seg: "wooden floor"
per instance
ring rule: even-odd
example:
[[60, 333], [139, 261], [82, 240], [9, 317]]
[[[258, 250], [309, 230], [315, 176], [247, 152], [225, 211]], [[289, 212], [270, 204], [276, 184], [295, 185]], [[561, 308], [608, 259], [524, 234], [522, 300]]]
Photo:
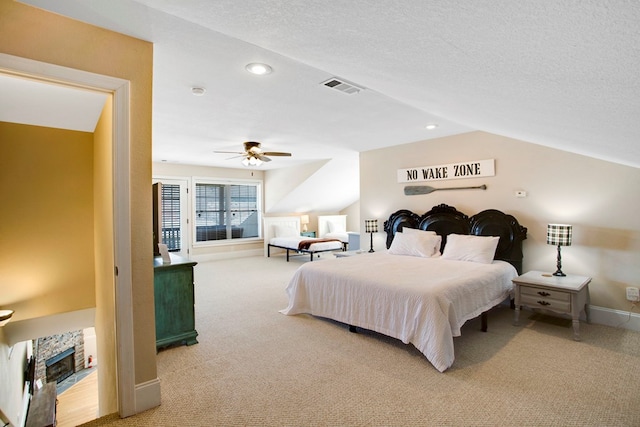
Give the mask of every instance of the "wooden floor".
[[92, 420], [98, 418], [98, 380], [97, 369], [90, 374], [58, 396], [57, 415], [57, 427], [74, 427]]

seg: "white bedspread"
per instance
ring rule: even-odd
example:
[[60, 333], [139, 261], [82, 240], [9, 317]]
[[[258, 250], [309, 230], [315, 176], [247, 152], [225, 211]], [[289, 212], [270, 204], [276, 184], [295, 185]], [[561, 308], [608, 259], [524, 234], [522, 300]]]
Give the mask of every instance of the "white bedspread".
[[405, 343], [411, 343], [426, 356], [436, 369], [443, 372], [454, 363], [453, 337], [459, 336], [461, 326], [468, 320], [474, 318], [507, 298], [512, 290], [512, 279], [518, 276], [514, 266], [502, 261], [495, 261], [491, 264], [397, 255], [392, 255], [385, 252], [377, 252], [304, 264], [299, 268], [286, 289], [289, 299], [289, 306], [280, 312], [287, 315], [307, 313], [375, 331], [399, 339]]
[[[297, 250], [300, 242], [306, 240], [314, 240], [314, 238], [307, 237], [301, 236], [297, 236], [293, 237], [275, 237], [270, 239], [269, 242], [272, 245]], [[306, 250], [312, 252], [318, 251], [333, 250], [338, 250], [342, 249], [342, 243], [338, 241], [330, 241], [328, 242], [319, 242], [311, 244]]]

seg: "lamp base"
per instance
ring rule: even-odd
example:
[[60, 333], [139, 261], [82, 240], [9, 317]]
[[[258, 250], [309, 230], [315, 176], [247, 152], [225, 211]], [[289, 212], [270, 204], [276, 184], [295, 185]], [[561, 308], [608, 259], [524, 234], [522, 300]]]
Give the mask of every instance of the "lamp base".
[[561, 269], [561, 247], [559, 244], [557, 247], [557, 269], [555, 273], [553, 273], [553, 276], [563, 277], [567, 275], [563, 273]]

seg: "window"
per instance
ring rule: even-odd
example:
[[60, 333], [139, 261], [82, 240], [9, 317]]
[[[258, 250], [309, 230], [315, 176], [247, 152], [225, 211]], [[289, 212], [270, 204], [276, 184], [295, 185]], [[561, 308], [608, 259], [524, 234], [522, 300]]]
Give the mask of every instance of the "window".
[[162, 243], [167, 245], [168, 250], [182, 256], [188, 256], [191, 244], [190, 231], [188, 224], [188, 186], [189, 180], [160, 177], [153, 177], [153, 222], [154, 244], [154, 255], [158, 257], [159, 251], [155, 244]]
[[255, 238], [261, 236], [259, 227], [260, 221], [259, 203], [260, 185], [256, 183], [201, 183], [195, 183], [195, 228], [196, 242], [206, 242], [245, 238]]
[[180, 193], [180, 185], [168, 184], [161, 185], [161, 194], [162, 214], [161, 243], [166, 244], [169, 251], [181, 251], [181, 221], [180, 210], [181, 206]]

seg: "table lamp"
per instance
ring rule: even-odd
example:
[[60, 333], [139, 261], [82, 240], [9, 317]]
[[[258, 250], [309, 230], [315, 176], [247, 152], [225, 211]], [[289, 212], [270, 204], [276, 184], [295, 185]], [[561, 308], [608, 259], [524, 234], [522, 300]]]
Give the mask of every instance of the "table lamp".
[[373, 245], [373, 233], [379, 232], [378, 231], [378, 220], [376, 219], [369, 219], [365, 220], [365, 231], [366, 233], [370, 233], [370, 248], [369, 253], [374, 252]]
[[300, 220], [301, 223], [303, 228], [302, 229], [303, 232], [307, 232], [307, 226], [309, 223], [309, 215], [301, 215]]
[[557, 245], [557, 271], [552, 275], [557, 276], [566, 276], [561, 269], [561, 246], [570, 246], [572, 238], [572, 225], [562, 224], [548, 224], [547, 233], [547, 244], [553, 245]]

